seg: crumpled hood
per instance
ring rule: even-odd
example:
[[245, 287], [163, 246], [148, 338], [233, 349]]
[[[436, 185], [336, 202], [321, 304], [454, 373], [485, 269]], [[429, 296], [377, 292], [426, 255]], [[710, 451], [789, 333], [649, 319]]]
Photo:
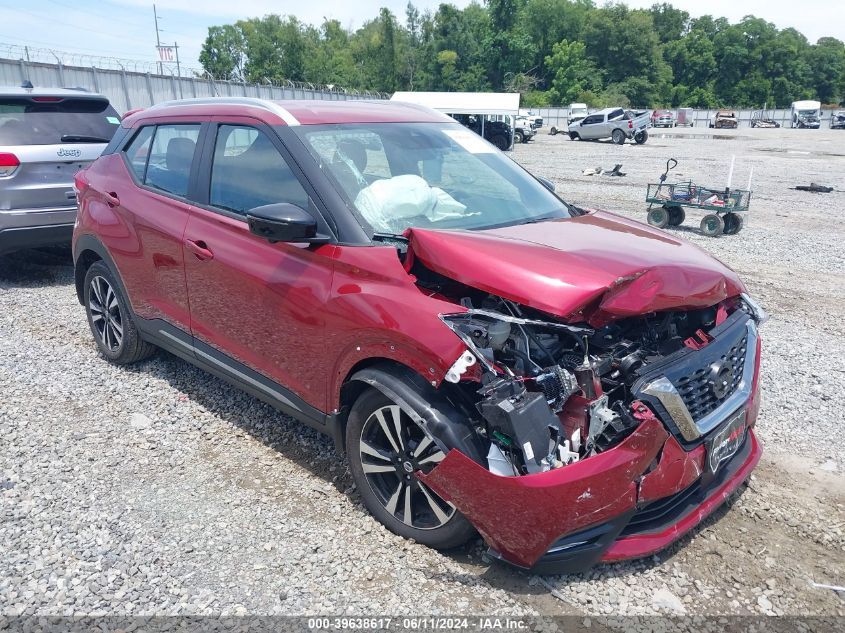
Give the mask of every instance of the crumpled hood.
[[607, 212], [593, 212], [582, 216], [482, 231], [410, 229], [407, 235], [412, 256], [430, 269], [464, 284], [571, 321], [584, 320], [596, 327], [618, 318], [671, 309], [691, 309], [707, 307], [745, 291], [743, 284], [732, 270], [695, 245], [661, 231]]

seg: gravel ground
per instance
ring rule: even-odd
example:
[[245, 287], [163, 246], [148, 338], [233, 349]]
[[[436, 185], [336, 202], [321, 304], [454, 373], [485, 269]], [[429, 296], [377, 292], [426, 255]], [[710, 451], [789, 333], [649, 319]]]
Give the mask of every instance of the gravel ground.
[[[66, 254], [29, 252], [0, 260], [0, 587], [0, 614], [359, 614], [490, 613], [519, 615], [776, 614], [845, 616], [845, 596], [810, 583], [845, 584], [845, 421], [841, 407], [845, 380], [843, 228], [827, 219], [840, 217], [845, 194], [811, 195], [786, 188], [813, 180], [845, 189], [843, 154], [834, 155], [845, 134], [834, 131], [746, 130], [722, 139], [684, 138], [689, 132], [658, 134], [642, 147], [577, 142], [545, 134], [515, 151], [515, 159], [556, 182], [563, 196], [577, 204], [607, 208], [645, 221], [644, 184], [656, 179], [669, 155], [681, 161], [676, 175], [723, 185], [731, 154], [738, 156], [734, 183], [745, 182], [753, 164], [755, 193], [750, 226], [736, 237], [705, 238], [690, 230], [676, 230], [736, 268], [773, 316], [764, 329], [764, 406], [758, 426], [767, 451], [749, 486], [711, 520], [668, 551], [644, 561], [598, 567], [584, 576], [532, 577], [483, 561], [480, 541], [445, 555], [394, 536], [369, 517], [361, 504], [343, 460], [335, 455], [330, 441], [172, 356], [163, 354], [131, 368], [115, 368], [98, 357], [72, 287], [72, 271]], [[624, 178], [581, 175], [583, 168], [623, 163]]]

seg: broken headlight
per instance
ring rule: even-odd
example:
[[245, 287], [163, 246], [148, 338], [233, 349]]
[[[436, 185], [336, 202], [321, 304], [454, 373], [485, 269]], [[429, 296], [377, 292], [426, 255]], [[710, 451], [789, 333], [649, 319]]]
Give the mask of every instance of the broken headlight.
[[769, 318], [768, 313], [764, 310], [760, 304], [753, 299], [746, 293], [742, 293], [741, 296], [744, 310], [749, 313], [759, 326], [763, 325]]

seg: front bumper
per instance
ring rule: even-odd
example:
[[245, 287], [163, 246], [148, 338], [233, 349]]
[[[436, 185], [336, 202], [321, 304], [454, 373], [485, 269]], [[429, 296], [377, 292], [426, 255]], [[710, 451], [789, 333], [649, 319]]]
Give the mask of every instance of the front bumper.
[[[489, 553], [494, 557], [520, 568], [542, 574], [582, 573], [598, 562], [612, 562], [649, 556], [677, 541], [725, 503], [729, 495], [743, 484], [760, 459], [762, 449], [751, 428], [736, 455], [712, 476], [704, 472], [704, 450], [688, 453], [663, 450], [658, 467], [636, 482], [663, 447], [673, 440], [656, 420], [647, 420], [628, 438], [615, 448], [584, 461], [549, 472], [518, 477], [502, 477], [494, 475], [457, 451], [452, 451], [429, 475], [418, 475], [430, 488], [452, 503], [472, 521], [490, 547]], [[672, 494], [642, 503], [649, 476], [656, 489], [673, 490]]]
[[[472, 522], [487, 542], [494, 557], [535, 573], [580, 573], [598, 562], [607, 562], [648, 556], [678, 540], [718, 508], [747, 479], [763, 452], [753, 432], [760, 405], [759, 387], [760, 337], [748, 335], [748, 348], [739, 385], [748, 384], [748, 391], [737, 388], [744, 400], [739, 402], [726, 398], [710, 417], [718, 416], [718, 423], [699, 429], [702, 434], [690, 443], [677, 428], [658, 419], [655, 407], [636, 400], [632, 406], [634, 417], [641, 421], [635, 431], [611, 449], [567, 466], [541, 473], [511, 477], [499, 476], [454, 449], [429, 474], [417, 473], [421, 481], [454, 506]], [[720, 326], [721, 336], [694, 356], [699, 361], [709, 361], [710, 353], [722, 354], [722, 344], [731, 343], [737, 330], [757, 331], [738, 313]], [[717, 459], [713, 467], [714, 446], [738, 420], [744, 420], [742, 436], [737, 433], [734, 456]]]

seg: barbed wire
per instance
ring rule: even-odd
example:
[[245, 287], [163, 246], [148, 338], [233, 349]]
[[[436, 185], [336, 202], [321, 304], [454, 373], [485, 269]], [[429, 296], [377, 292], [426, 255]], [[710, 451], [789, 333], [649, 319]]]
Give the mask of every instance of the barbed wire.
[[[139, 73], [170, 78], [177, 77], [177, 67], [175, 62], [160, 62], [152, 60], [139, 60], [66, 51], [56, 49], [4, 43], [0, 42], [0, 59], [4, 59], [32, 63], [58, 64], [66, 67], [91, 68]], [[304, 90], [326, 92], [382, 99], [389, 98], [389, 94], [373, 91], [361, 91], [332, 84], [325, 85], [291, 80], [274, 81], [265, 77], [259, 82], [249, 81], [244, 78], [236, 80], [215, 77], [205, 69], [181, 64], [178, 70], [181, 78], [193, 78], [225, 84], [246, 85], [266, 85], [297, 90]]]

